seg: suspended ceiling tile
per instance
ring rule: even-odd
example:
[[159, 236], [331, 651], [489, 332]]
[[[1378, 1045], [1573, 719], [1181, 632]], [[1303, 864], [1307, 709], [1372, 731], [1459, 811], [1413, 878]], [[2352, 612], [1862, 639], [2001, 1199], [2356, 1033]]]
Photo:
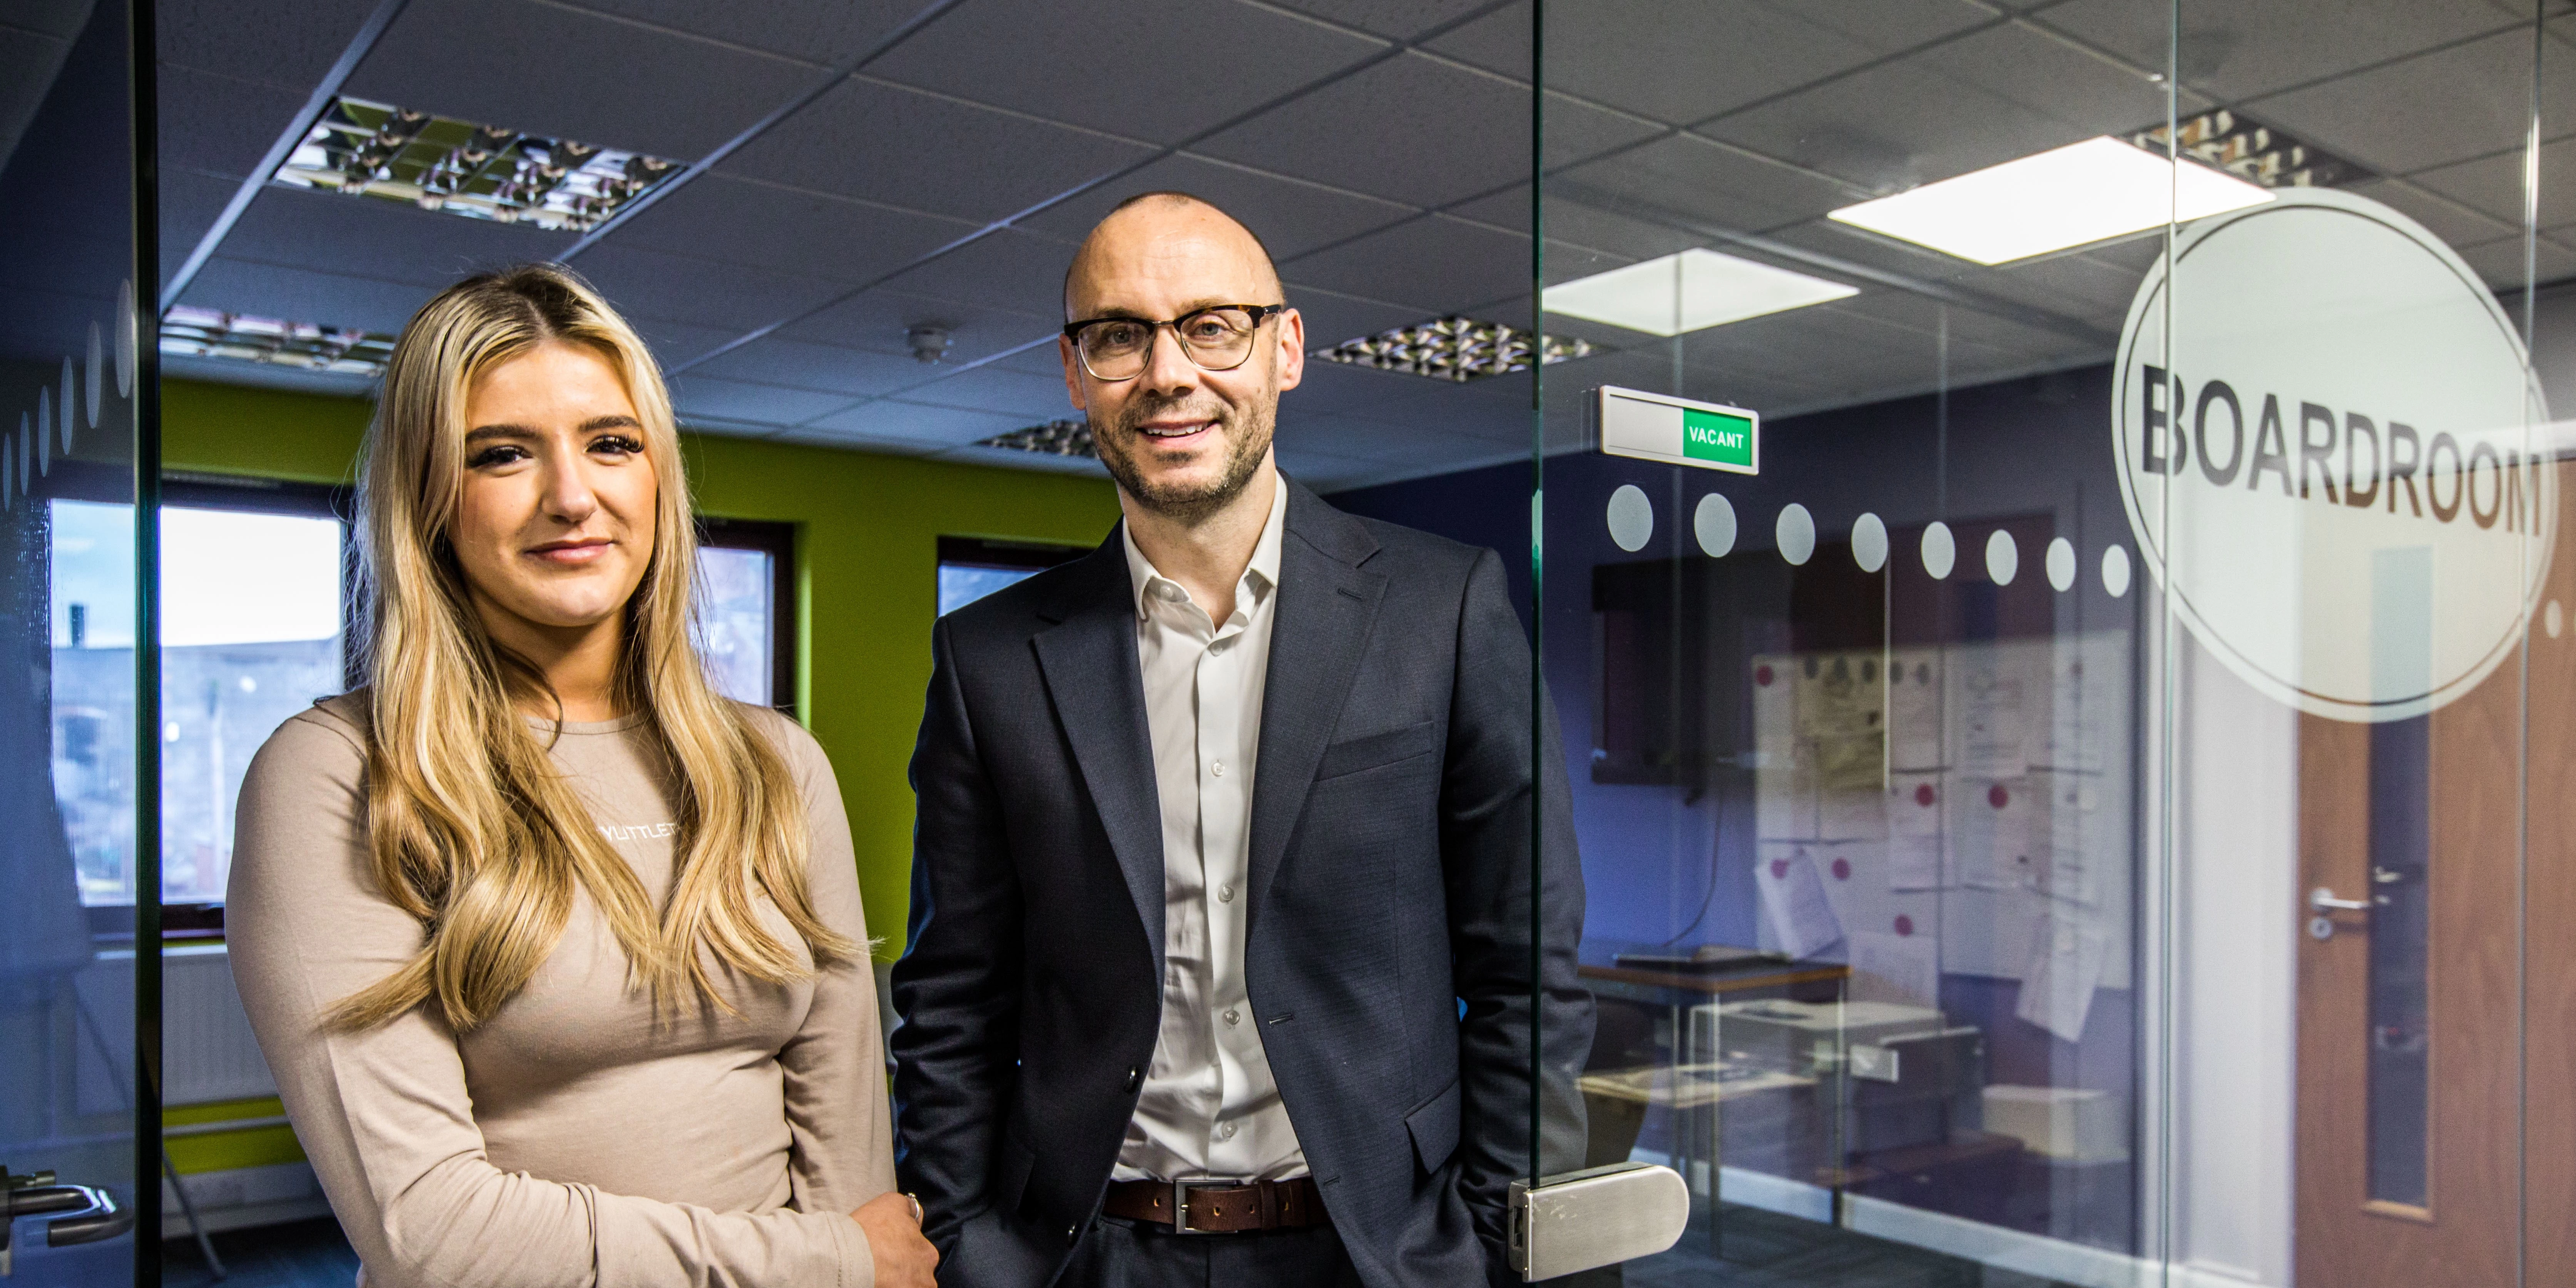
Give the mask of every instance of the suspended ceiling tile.
[[[1386, 43], [1234, 0], [1129, 0], [1113, 5], [1063, 3], [1059, 0], [980, 0], [947, 14], [870, 66], [870, 75], [1127, 137], [1173, 145], [1384, 50]], [[1188, 56], [1138, 60], [1147, 50], [1190, 51]]]
[[1153, 149], [1138, 143], [860, 77], [836, 87], [735, 154], [723, 168], [751, 178], [983, 222], [998, 220], [1149, 158]]
[[154, 12], [159, 61], [165, 71], [174, 65], [254, 80], [294, 92], [299, 99], [324, 77], [377, 7], [377, 0], [160, 0]]
[[799, 424], [848, 406], [853, 400], [844, 395], [713, 378], [692, 373], [673, 378], [671, 387], [674, 404], [684, 416], [703, 415], [751, 423], [788, 426]]
[[[1421, 54], [1407, 53], [1346, 77], [1195, 146], [1194, 151], [1415, 206], [1438, 206], [1523, 182], [1529, 178], [1528, 88]], [[1573, 103], [1552, 106], [1547, 118], [1550, 154], [1570, 158], [1591, 155], [1652, 133], [1647, 123]]]
[[709, 173], [682, 186], [616, 228], [603, 243], [688, 254], [792, 274], [811, 274], [849, 283], [872, 281], [976, 230], [970, 222]]
[[884, 284], [889, 289], [998, 309], [1034, 317], [1060, 316], [1063, 308], [1065, 277], [1076, 247], [1071, 244], [1016, 229], [1000, 229], [896, 275]]
[[[2402, 174], [2504, 152], [2520, 152], [2528, 137], [2532, 105], [2533, 39], [2526, 26], [2244, 105], [2248, 116], [2287, 130], [2323, 148], [2389, 174]], [[2543, 82], [2542, 138], [2555, 138], [2576, 129], [2576, 95], [2566, 76], [2549, 76]]]
[[250, 175], [303, 107], [307, 94], [186, 68], [164, 67], [158, 77], [160, 163], [164, 166], [238, 178]]
[[925, 0], [763, 0], [757, 4], [708, 3], [704, 0], [583, 0], [584, 7], [663, 27], [777, 54], [815, 64], [833, 64], [865, 54], [923, 8]]
[[1050, 337], [1062, 323], [1054, 319], [879, 288], [862, 293], [782, 329], [782, 336], [901, 355], [910, 354], [906, 331], [917, 326], [937, 326], [950, 332], [949, 362], [968, 362]]
[[1333, 347], [1344, 342], [1427, 320], [1428, 315], [1415, 307], [1347, 296], [1312, 287], [1299, 281], [1291, 274], [1287, 289], [1287, 302], [1300, 311], [1307, 350]]
[[738, 329], [700, 326], [680, 321], [643, 316], [628, 315], [627, 321], [646, 341], [658, 363], [666, 370], [681, 366], [705, 355], [738, 338], [742, 332]]
[[822, 304], [845, 287], [816, 278], [790, 276], [708, 260], [628, 247], [600, 245], [582, 255], [575, 266], [623, 312], [735, 328], [739, 333], [786, 321]]
[[1528, 238], [1433, 214], [1408, 221], [1294, 262], [1287, 271], [1298, 283], [1415, 306], [1428, 316], [1467, 311], [1501, 296], [1526, 291], [1531, 269]]
[[1548, 182], [1548, 196], [1659, 222], [1687, 221], [1738, 231], [1759, 231], [1797, 222], [1861, 200], [1866, 195], [1853, 186], [1693, 134], [1679, 134], [1563, 172]]
[[[2164, 83], [2150, 78], [2153, 68], [2122, 66], [2025, 25], [1995, 25], [1921, 51], [1905, 61], [1938, 76], [1985, 91], [2071, 129], [2078, 137], [2124, 133], [2162, 123], [2168, 110]], [[2187, 116], [2212, 105], [2196, 94], [2186, 93], [2175, 106]]]
[[686, 161], [699, 158], [814, 82], [814, 68], [770, 55], [531, 0], [412, 0], [344, 88], [349, 95], [469, 121]]
[[2239, 102], [2511, 26], [2514, 20], [2491, 6], [2474, 3], [2425, 3], [2421, 0], [2270, 0], [2250, 5], [2237, 0], [2181, 0], [2178, 33], [2166, 5], [2126, 0], [2074, 0], [2038, 10], [2035, 21], [2102, 47], [2120, 58], [2149, 69], [2164, 69], [2170, 41], [2178, 46], [2181, 83], [2209, 92], [2222, 101]]
[[2383, 203], [2415, 220], [2446, 243], [2455, 246], [2487, 242], [2514, 232], [2515, 223], [2491, 217], [2408, 180], [2371, 180], [2349, 186], [2345, 190]]
[[908, 357], [788, 339], [773, 335], [725, 352], [692, 369], [692, 374], [859, 397], [870, 397], [889, 393], [918, 382], [938, 369]]
[[1080, 418], [1082, 414], [1072, 406], [1066, 386], [1060, 374], [1050, 376], [1013, 371], [994, 365], [986, 365], [909, 387], [902, 393], [905, 401], [993, 412], [1024, 418], [1026, 424], [1055, 419]]
[[787, 444], [915, 458], [933, 457], [951, 450], [956, 445], [941, 439], [918, 439], [812, 426], [801, 426], [768, 434], [768, 441]]
[[[1680, 126], [1688, 125], [1859, 65], [1885, 51], [1796, 13], [1738, 0], [1678, 3], [1673, 0], [1597, 0], [1578, 7], [1554, 6], [1543, 79], [1548, 88]], [[1515, 5], [1432, 42], [1432, 48], [1522, 80], [1531, 76], [1530, 21], [1527, 4]]]
[[1404, 383], [1417, 377], [1308, 358], [1300, 385], [1281, 394], [1281, 416], [1286, 417], [1293, 409], [1300, 415], [1310, 417], [1370, 416], [1373, 408], [1392, 404], [1404, 393]]
[[240, 180], [188, 170], [164, 168], [160, 174], [159, 201], [161, 282], [165, 285], [192, 252], [240, 186]]
[[1284, 261], [1404, 219], [1416, 212], [1409, 207], [1239, 165], [1183, 153], [1170, 156], [1047, 210], [1025, 222], [1027, 228], [1078, 241], [1121, 200], [1151, 191], [1185, 191], [1211, 202], [1251, 228], [1267, 246], [1275, 261]]
[[354, 273], [441, 288], [471, 273], [518, 263], [555, 259], [577, 239], [573, 234], [418, 210], [394, 203], [271, 185], [262, 189], [221, 245], [228, 257], [325, 271]]
[[[2415, 173], [2410, 181], [2469, 206], [2514, 228], [2520, 227], [2525, 201], [2524, 180], [2526, 157], [2520, 151]], [[2576, 174], [2576, 139], [2564, 139], [2541, 146], [2538, 162], [2543, 181], [2537, 194], [2538, 226], [2549, 230], [2576, 221], [2576, 184], [2557, 177]]]
[[1701, 128], [1700, 132], [1838, 179], [1870, 195], [1894, 192], [2072, 143], [2103, 132], [2099, 125], [2066, 121], [1943, 73], [1921, 58], [1880, 66], [1758, 106]]
[[[1606, 257], [1609, 265], [1663, 256], [1706, 243], [1707, 238], [1669, 225], [1591, 206], [1557, 193], [1551, 188], [1543, 210], [1549, 245], [1547, 272], [1552, 283], [1603, 270], [1599, 266], [1571, 272], [1557, 262], [1565, 252], [1584, 257], [1587, 263]], [[1525, 229], [1530, 221], [1528, 185], [1449, 209], [1448, 213], [1509, 228]]]
[[218, 256], [209, 259], [178, 302], [192, 306], [332, 327], [353, 328], [396, 334], [435, 290], [422, 285], [246, 262]]
[[1031, 425], [1030, 419], [985, 411], [936, 406], [886, 399], [848, 408], [812, 422], [809, 428], [863, 434], [879, 437], [964, 444]]
[[1279, 6], [1395, 39], [1411, 39], [1446, 24], [1454, 23], [1493, 3], [1493, 0], [1284, 0]]

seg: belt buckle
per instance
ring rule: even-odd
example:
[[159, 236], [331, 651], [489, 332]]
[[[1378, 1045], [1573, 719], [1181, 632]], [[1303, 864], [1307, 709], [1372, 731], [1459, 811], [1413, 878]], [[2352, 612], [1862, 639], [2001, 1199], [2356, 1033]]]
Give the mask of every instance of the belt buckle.
[[1184, 1180], [1171, 1182], [1174, 1208], [1173, 1230], [1176, 1235], [1204, 1235], [1218, 1233], [1218, 1231], [1193, 1229], [1188, 1226], [1189, 1212], [1188, 1196], [1192, 1188], [1220, 1188], [1229, 1183], [1203, 1180], [1194, 1181]]

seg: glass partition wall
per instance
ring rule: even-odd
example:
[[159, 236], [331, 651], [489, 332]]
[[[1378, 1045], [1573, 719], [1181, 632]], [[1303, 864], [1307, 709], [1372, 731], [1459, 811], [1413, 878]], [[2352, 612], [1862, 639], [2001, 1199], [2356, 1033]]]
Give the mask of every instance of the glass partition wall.
[[2523, 1147], [2571, 1120], [2565, 919], [2571, 652], [2551, 387], [2551, 281], [2576, 273], [2558, 175], [2568, 28], [2523, 4], [2234, 4], [2129, 0], [1845, 6], [1636, 2], [1544, 5], [1538, 31], [1545, 331], [1582, 354], [1545, 368], [1534, 511], [1543, 515], [1542, 667], [1563, 731], [1588, 902], [1579, 958], [1599, 1016], [1581, 1083], [1592, 1161], [1669, 1163], [1692, 1187], [1693, 1219], [1679, 1245], [1623, 1268], [1633, 1284], [2545, 1284], [2573, 1277], [2565, 1150]]
[[[0, 1205], [10, 1222], [0, 1267], [16, 1283], [60, 1285], [147, 1281], [156, 1263], [128, 1232], [158, 1187], [149, 1143], [137, 1150], [137, 1120], [158, 1116], [148, 1081], [137, 1079], [137, 1011], [156, 1017], [155, 858], [137, 715], [138, 578], [132, 552], [139, 408], [151, 393], [150, 355], [139, 339], [132, 66], [125, 5], [15, 6], [6, 18], [9, 76], [0, 79], [0, 398], [0, 643], [10, 681], [0, 685], [0, 1083]], [[152, 281], [143, 279], [139, 308], [150, 310]]]

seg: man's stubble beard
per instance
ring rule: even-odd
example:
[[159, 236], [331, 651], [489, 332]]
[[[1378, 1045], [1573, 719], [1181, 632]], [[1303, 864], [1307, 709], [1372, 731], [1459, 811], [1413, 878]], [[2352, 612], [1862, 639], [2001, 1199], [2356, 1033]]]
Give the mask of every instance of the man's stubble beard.
[[1136, 424], [1176, 407], [1190, 408], [1190, 400], [1138, 402], [1124, 409], [1115, 422], [1119, 427], [1104, 437], [1094, 425], [1095, 451], [1120, 488], [1147, 510], [1190, 525], [1222, 510], [1244, 491], [1257, 471], [1274, 438], [1277, 395], [1274, 390], [1236, 412], [1220, 407], [1215, 414], [1216, 431], [1228, 445], [1225, 466], [1217, 479], [1203, 486], [1173, 486], [1149, 482], [1138, 468], [1130, 447], [1148, 441]]

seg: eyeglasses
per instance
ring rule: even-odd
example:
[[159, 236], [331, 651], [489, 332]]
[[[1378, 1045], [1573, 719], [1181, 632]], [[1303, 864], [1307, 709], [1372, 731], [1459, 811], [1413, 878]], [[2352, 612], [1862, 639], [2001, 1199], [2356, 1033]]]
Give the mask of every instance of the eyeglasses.
[[1252, 354], [1256, 333], [1267, 319], [1285, 311], [1286, 305], [1225, 304], [1204, 308], [1169, 321], [1116, 317], [1090, 319], [1066, 324], [1062, 333], [1072, 341], [1083, 367], [1095, 380], [1122, 381], [1140, 376], [1150, 363], [1156, 336], [1163, 327], [1171, 328], [1185, 356], [1204, 371], [1228, 371], [1242, 366]]

